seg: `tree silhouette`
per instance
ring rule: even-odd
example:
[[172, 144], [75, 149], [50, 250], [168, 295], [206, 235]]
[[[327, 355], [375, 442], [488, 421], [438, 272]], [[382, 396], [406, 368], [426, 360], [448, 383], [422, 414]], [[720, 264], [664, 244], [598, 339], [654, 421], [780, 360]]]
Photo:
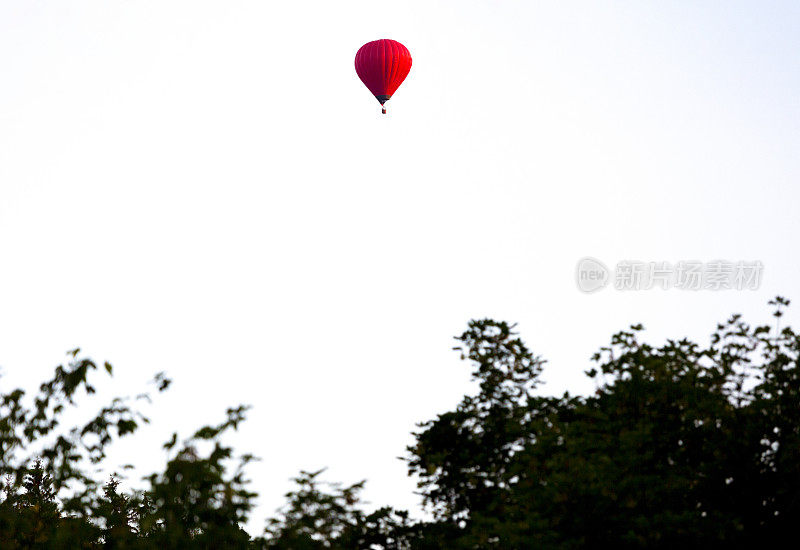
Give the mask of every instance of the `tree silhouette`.
[[30, 548], [45, 544], [53, 540], [59, 518], [58, 504], [56, 502], [52, 479], [44, 469], [41, 460], [37, 459], [30, 470], [23, 478], [22, 486], [23, 492], [18, 496], [16, 508], [19, 520], [17, 538], [18, 544], [22, 547]]
[[595, 396], [534, 397], [529, 390], [537, 385], [537, 361], [504, 323], [475, 321], [459, 339], [463, 356], [475, 362], [480, 394], [466, 397], [456, 409], [422, 425], [410, 450], [409, 469], [419, 479], [422, 493], [441, 523], [454, 526], [451, 548], [569, 548], [595, 546], [673, 548], [680, 544], [753, 547], [786, 539], [800, 515], [799, 409], [800, 391], [797, 363], [800, 339], [789, 327], [776, 334], [767, 326], [751, 327], [736, 316], [719, 326], [705, 349], [688, 340], [670, 341], [658, 349], [637, 340], [641, 325], [619, 333], [594, 357], [598, 365], [586, 373], [599, 382]]
[[137, 500], [134, 495], [126, 495], [119, 492], [120, 480], [113, 474], [103, 488], [103, 496], [98, 507], [98, 515], [103, 524], [102, 538], [105, 549], [118, 550], [135, 547], [138, 531], [135, 524], [140, 512]]
[[[510, 324], [487, 319], [471, 321], [455, 348], [471, 365], [476, 388], [453, 409], [419, 425], [406, 457], [409, 473], [416, 478], [429, 520], [413, 520], [409, 513], [386, 506], [370, 511], [360, 498], [363, 482], [347, 485], [321, 481], [322, 471], [300, 471], [283, 507], [268, 522], [263, 536], [252, 538], [243, 529], [256, 498], [244, 473], [253, 455], [237, 455], [223, 438], [245, 420], [247, 406], [228, 409], [221, 424], [203, 427], [184, 440], [177, 433], [163, 446], [170, 455], [162, 471], [147, 476], [144, 489], [124, 491], [116, 474], [103, 482], [93, 474], [116, 439], [133, 435], [148, 419], [133, 407], [139, 399], [115, 398], [83, 425], [64, 427], [64, 411], [95, 390], [90, 380], [100, 368], [76, 350], [30, 400], [20, 388], [0, 395], [0, 548], [223, 549], [361, 550], [647, 548], [704, 547], [713, 548], [778, 547], [792, 536], [800, 514], [800, 335], [780, 324], [788, 299], [774, 299], [776, 326], [751, 326], [736, 315], [718, 326], [705, 347], [685, 339], [670, 340], [658, 347], [640, 341], [641, 325], [618, 333], [594, 356], [594, 366], [585, 373], [596, 382], [596, 392], [585, 396], [543, 394], [539, 376], [546, 363], [531, 352]], [[167, 389], [171, 381], [161, 374], [153, 380], [159, 392]]]

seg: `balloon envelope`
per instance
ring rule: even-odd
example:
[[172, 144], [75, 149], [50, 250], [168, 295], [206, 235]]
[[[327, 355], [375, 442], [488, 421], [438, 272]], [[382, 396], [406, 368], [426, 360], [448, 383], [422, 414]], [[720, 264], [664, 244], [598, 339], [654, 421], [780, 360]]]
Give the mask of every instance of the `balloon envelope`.
[[409, 50], [402, 44], [396, 41], [388, 39], [381, 39], [364, 44], [358, 51], [355, 58], [355, 69], [360, 79], [382, 105], [393, 95], [410, 71], [412, 60]]

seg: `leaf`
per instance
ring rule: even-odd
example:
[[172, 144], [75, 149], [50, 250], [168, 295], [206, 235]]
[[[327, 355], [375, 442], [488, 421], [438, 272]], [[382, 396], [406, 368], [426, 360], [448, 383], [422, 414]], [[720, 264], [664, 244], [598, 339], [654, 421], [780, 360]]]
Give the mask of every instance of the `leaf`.
[[178, 436], [177, 432], [174, 432], [170, 440], [164, 444], [163, 443], [163, 448], [169, 450], [173, 448], [176, 445]]

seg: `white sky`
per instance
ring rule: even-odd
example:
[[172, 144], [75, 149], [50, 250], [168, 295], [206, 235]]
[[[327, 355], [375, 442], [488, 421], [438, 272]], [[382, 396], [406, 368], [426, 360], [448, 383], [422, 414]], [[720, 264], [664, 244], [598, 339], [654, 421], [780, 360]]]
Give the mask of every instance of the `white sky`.
[[[73, 346], [116, 366], [115, 392], [136, 392], [155, 371], [166, 370], [176, 382], [150, 411], [157, 422], [115, 454], [116, 461], [141, 463], [144, 475], [165, 459], [159, 445], [177, 428], [185, 435], [238, 402], [255, 405], [235, 444], [264, 458], [250, 470], [262, 500], [249, 529], [258, 533], [297, 470], [330, 466], [328, 478], [350, 482], [368, 478], [366, 497], [376, 505], [417, 506], [401, 455], [415, 424], [453, 407], [468, 388], [468, 370], [449, 348], [470, 318], [488, 316], [516, 322], [530, 347], [548, 359], [546, 392], [590, 392], [588, 357], [617, 330], [642, 321], [650, 340], [688, 336], [704, 341], [717, 322], [738, 311], [759, 322], [770, 320], [765, 301], [779, 293], [799, 300], [800, 66], [800, 2], [459, 2], [49, 1], [17, 0], [0, 3], [0, 357], [6, 389], [12, 384], [34, 389]], [[585, 255], [605, 261], [761, 260], [764, 279], [759, 291], [693, 292], [674, 290], [578, 292], [574, 278], [575, 263]], [[360, 44], [378, 38], [395, 38], [410, 48], [415, 64], [384, 115], [354, 72], [353, 57]]]

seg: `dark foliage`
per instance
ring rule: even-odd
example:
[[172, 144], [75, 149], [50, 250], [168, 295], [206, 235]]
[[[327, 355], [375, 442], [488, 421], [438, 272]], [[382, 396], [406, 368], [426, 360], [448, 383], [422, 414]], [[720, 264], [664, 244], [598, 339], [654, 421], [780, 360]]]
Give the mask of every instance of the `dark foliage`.
[[[149, 420], [134, 408], [135, 400], [115, 398], [83, 425], [64, 428], [64, 414], [81, 396], [95, 391], [89, 380], [98, 366], [75, 351], [29, 401], [19, 388], [0, 395], [0, 549], [87, 548], [362, 550], [482, 549], [669, 548], [680, 546], [718, 548], [775, 547], [790, 538], [800, 518], [800, 335], [779, 325], [787, 300], [775, 298], [776, 327], [749, 326], [737, 315], [717, 327], [707, 347], [682, 339], [654, 347], [639, 340], [640, 325], [619, 333], [594, 358], [596, 365], [585, 373], [596, 381], [597, 392], [589, 396], [546, 396], [537, 390], [544, 362], [533, 354], [506, 323], [489, 320], [472, 321], [455, 348], [471, 363], [478, 390], [453, 409], [420, 426], [406, 459], [431, 517], [426, 521], [412, 520], [407, 513], [386, 507], [366, 512], [360, 498], [363, 482], [347, 486], [322, 482], [322, 471], [300, 473], [284, 507], [267, 523], [264, 535], [253, 539], [242, 529], [255, 500], [244, 471], [252, 455], [237, 456], [221, 439], [244, 420], [247, 407], [230, 408], [220, 425], [203, 427], [184, 441], [176, 434], [163, 446], [171, 455], [163, 471], [147, 476], [145, 490], [122, 492], [118, 476], [98, 480], [91, 474], [115, 439], [129, 436]], [[168, 388], [170, 381], [161, 374], [154, 381], [159, 392]]]

